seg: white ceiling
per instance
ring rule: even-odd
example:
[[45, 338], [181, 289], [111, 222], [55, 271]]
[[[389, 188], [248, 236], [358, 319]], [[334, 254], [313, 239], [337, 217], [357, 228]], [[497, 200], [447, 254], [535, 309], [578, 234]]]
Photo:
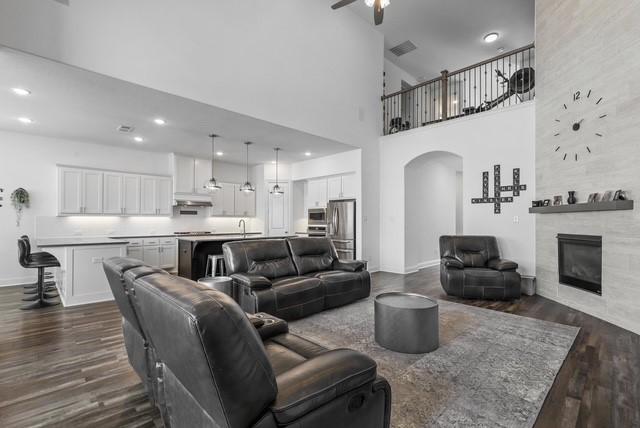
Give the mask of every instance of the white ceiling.
[[[385, 35], [385, 57], [419, 80], [428, 80], [439, 76], [441, 71], [445, 69], [452, 71], [498, 55], [497, 49], [502, 47], [509, 51], [526, 45], [534, 41], [535, 0], [391, 0], [390, 5], [386, 8], [383, 23], [375, 28]], [[335, 13], [345, 13], [345, 9], [349, 9], [373, 25], [373, 10], [365, 5], [363, 0], [359, 0]], [[416, 45], [417, 49], [398, 58], [387, 50], [409, 39]], [[501, 36], [496, 42], [488, 44], [483, 41], [483, 36], [491, 32], [498, 32]], [[329, 1], [327, 7], [334, 2]]]
[[[354, 147], [190, 100], [31, 55], [0, 46], [0, 129], [52, 137], [153, 151], [178, 153], [209, 158], [211, 154], [211, 144], [208, 135], [213, 132], [221, 136], [216, 141], [216, 150], [224, 153], [218, 160], [234, 163], [244, 163], [245, 155], [244, 141], [253, 141], [250, 152], [250, 164], [270, 162], [275, 158], [273, 148], [281, 147], [280, 159], [286, 163], [319, 157], [355, 149]], [[10, 89], [14, 87], [26, 88], [32, 92], [30, 96], [18, 97]], [[119, 132], [115, 129], [122, 124], [136, 126], [132, 135]], [[17, 117], [29, 117], [35, 122], [27, 125], [18, 122]], [[158, 117], [165, 119], [167, 124], [159, 127], [152, 120]], [[143, 143], [134, 143], [133, 136], [144, 137]], [[305, 156], [305, 152], [310, 152], [311, 156]]]

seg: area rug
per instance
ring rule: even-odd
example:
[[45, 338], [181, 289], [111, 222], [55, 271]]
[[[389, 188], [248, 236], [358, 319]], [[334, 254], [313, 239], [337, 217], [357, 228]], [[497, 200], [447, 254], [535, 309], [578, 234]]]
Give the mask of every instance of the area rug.
[[546, 396], [578, 333], [580, 328], [439, 300], [440, 334], [440, 347], [432, 353], [411, 355], [398, 353], [383, 348], [374, 341], [374, 301], [370, 298], [347, 306], [323, 312], [301, 320], [290, 322], [290, 330], [329, 348], [347, 347], [367, 354], [377, 361], [379, 373], [390, 382], [392, 390], [392, 408], [391, 425], [395, 428], [422, 427], [529, 427], [533, 426]]

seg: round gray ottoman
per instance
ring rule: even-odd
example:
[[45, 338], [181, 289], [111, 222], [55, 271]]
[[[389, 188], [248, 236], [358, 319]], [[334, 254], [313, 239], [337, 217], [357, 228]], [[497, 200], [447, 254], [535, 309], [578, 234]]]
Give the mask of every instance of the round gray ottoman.
[[233, 297], [232, 288], [233, 281], [231, 277], [221, 276], [217, 276], [215, 277], [208, 277], [200, 278], [197, 282], [207, 287], [221, 292]]
[[386, 348], [397, 352], [414, 354], [431, 352], [439, 347], [439, 333], [438, 302], [419, 294], [399, 292], [388, 292], [376, 296], [374, 304], [375, 318], [375, 339], [377, 343]]

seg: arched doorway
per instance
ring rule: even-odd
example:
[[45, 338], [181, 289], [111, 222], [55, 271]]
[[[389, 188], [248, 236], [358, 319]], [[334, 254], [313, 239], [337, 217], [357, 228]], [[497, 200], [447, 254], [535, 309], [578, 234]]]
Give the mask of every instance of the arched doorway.
[[411, 272], [439, 263], [439, 236], [447, 234], [463, 234], [462, 211], [462, 157], [450, 152], [435, 151], [420, 155], [406, 164], [404, 169], [405, 181], [405, 272]]

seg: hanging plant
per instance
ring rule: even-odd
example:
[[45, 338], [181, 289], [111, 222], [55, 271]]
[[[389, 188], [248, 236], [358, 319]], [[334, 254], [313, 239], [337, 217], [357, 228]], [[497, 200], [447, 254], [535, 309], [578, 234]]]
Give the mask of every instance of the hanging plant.
[[10, 195], [11, 202], [16, 212], [16, 226], [19, 227], [21, 221], [23, 210], [24, 208], [28, 208], [30, 203], [29, 194], [26, 190], [22, 188], [18, 188], [12, 192], [11, 197]]

